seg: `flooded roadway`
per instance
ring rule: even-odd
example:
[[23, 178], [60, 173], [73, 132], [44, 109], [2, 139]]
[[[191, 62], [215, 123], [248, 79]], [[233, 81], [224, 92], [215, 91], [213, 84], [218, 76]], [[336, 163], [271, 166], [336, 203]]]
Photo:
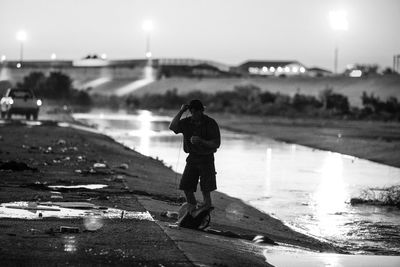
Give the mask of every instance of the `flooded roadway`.
[[[326, 239], [353, 253], [386, 254], [400, 255], [400, 211], [394, 208], [360, 205], [362, 206], [353, 206], [349, 204], [350, 197], [361, 197], [364, 190], [392, 186], [400, 183], [400, 169], [336, 153], [318, 150], [293, 144], [278, 142], [271, 139], [226, 131], [222, 130], [222, 145], [216, 155], [218, 190], [240, 199], [266, 213], [275, 216], [297, 230], [304, 232], [319, 238]], [[120, 142], [146, 155], [159, 158], [178, 172], [182, 172], [185, 161], [185, 155], [182, 151], [181, 136], [175, 135], [168, 130], [168, 125], [171, 118], [157, 116], [147, 111], [141, 111], [136, 114], [128, 114], [124, 111], [114, 112], [106, 110], [93, 110], [89, 113], [74, 114], [75, 119], [91, 125]]]

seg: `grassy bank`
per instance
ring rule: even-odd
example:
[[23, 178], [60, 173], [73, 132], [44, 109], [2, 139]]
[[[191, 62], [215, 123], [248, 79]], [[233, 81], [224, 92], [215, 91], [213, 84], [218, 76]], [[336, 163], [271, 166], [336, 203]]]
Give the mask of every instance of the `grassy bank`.
[[136, 91], [132, 94], [139, 96], [147, 93], [154, 94], [154, 93], [163, 94], [168, 90], [176, 88], [179, 94], [185, 94], [192, 91], [198, 90], [207, 93], [213, 93], [223, 91], [232, 91], [236, 85], [243, 85], [252, 84], [262, 89], [262, 91], [267, 91], [291, 95], [298, 93], [309, 95], [318, 96], [320, 92], [329, 87], [335, 91], [348, 97], [351, 105], [361, 106], [361, 96], [363, 91], [369, 94], [372, 93], [384, 100], [391, 96], [400, 99], [400, 75], [387, 75], [385, 76], [375, 76], [359, 78], [341, 77], [323, 77], [319, 78], [305, 77], [291, 77], [285, 78], [271, 77], [263, 78], [257, 77], [227, 78], [205, 78], [201, 79], [179, 78], [171, 78], [157, 81]]

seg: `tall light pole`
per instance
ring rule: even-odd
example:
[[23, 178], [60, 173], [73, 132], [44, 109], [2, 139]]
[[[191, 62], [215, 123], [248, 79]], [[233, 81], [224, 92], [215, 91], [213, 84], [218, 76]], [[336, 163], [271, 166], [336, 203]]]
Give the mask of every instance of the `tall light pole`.
[[19, 65], [17, 66], [21, 67], [22, 66], [23, 58], [23, 45], [27, 38], [27, 35], [25, 31], [23, 30], [19, 30], [16, 35], [16, 39], [20, 42], [20, 58]]
[[146, 20], [145, 22], [144, 20], [142, 27], [146, 34], [146, 51], [145, 55], [149, 62], [151, 59], [152, 55], [150, 45], [150, 41], [151, 33], [153, 29], [153, 22], [150, 20]]
[[339, 53], [338, 36], [338, 32], [343, 31], [347, 31], [348, 29], [347, 13], [344, 11], [341, 10], [337, 11], [331, 11], [329, 14], [329, 19], [331, 27], [335, 32], [335, 38], [334, 59], [334, 73], [337, 74], [338, 72], [338, 59]]

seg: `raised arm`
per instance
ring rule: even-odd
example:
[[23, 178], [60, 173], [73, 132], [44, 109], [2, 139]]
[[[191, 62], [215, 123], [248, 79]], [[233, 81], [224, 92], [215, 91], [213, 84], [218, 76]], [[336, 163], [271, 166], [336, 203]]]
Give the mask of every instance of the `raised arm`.
[[183, 104], [185, 105], [182, 105], [180, 110], [179, 111], [175, 116], [171, 122], [169, 126], [169, 129], [176, 133], [178, 133], [179, 130], [178, 125], [181, 118], [183, 114], [187, 109], [188, 111], [189, 106], [187, 104]]

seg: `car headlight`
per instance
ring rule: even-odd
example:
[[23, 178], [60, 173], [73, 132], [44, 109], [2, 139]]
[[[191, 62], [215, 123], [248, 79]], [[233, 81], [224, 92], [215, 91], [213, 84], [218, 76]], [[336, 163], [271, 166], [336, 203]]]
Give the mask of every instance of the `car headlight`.
[[39, 98], [36, 102], [37, 106], [41, 106], [42, 104], [42, 102]]
[[9, 103], [11, 106], [14, 102], [13, 99], [9, 99]]

